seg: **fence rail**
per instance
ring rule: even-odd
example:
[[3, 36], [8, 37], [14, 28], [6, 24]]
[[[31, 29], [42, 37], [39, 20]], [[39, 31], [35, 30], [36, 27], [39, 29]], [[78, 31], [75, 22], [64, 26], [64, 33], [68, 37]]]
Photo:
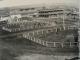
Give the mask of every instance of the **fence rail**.
[[54, 42], [56, 41], [52, 42], [46, 41], [38, 38], [30, 35], [31, 34], [26, 33], [28, 34], [23, 34], [23, 37], [32, 41], [41, 45], [48, 47], [54, 47], [52, 48], [57, 47], [64, 48], [68, 47], [69, 48], [78, 47], [79, 43], [80, 42]]
[[67, 48], [65, 47], [71, 47], [69, 48], [74, 47], [78, 47], [79, 46], [79, 42], [47, 42], [48, 47], [58, 47], [65, 48], [63, 47]]

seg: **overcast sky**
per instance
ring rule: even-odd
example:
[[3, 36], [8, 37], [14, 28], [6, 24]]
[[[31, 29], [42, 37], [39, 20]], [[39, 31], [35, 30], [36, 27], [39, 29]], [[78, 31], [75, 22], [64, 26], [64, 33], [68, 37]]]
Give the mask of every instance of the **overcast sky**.
[[79, 4], [79, 0], [1, 0], [0, 3], [0, 8], [3, 7], [9, 7], [13, 6], [26, 5], [30, 5], [41, 4], [45, 4], [49, 5], [58, 3], [59, 4], [63, 4], [74, 5], [78, 5]]

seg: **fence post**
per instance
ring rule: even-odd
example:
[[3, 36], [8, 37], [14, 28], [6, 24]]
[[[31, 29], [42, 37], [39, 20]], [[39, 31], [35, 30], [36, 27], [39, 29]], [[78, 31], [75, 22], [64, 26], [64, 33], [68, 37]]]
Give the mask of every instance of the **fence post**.
[[56, 31], [57, 33], [57, 29], [56, 27]]
[[64, 47], [64, 43], [61, 43], [62, 49]]
[[41, 45], [41, 40], [39, 38], [39, 42]]
[[54, 47], [56, 47], [56, 42], [52, 42], [54, 43]]
[[46, 46], [48, 46], [47, 41], [46, 42]]
[[70, 41], [70, 47], [72, 47], [72, 43]]

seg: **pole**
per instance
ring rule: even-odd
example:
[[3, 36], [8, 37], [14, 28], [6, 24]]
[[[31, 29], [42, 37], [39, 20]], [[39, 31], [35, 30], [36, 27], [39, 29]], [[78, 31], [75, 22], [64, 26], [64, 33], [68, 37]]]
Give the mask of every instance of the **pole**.
[[65, 11], [63, 11], [63, 28], [65, 31]]

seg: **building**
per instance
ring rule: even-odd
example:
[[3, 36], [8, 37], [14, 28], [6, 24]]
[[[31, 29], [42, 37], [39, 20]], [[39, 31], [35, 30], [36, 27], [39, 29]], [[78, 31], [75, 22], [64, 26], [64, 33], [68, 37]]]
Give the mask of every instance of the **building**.
[[47, 18], [49, 20], [54, 20], [54, 21], [59, 27], [62, 26], [63, 26], [64, 30], [66, 28], [72, 27], [73, 26], [74, 28], [74, 24], [76, 28], [76, 23], [78, 23], [79, 19], [79, 13], [78, 15], [79, 9], [78, 8], [68, 7], [56, 7], [58, 8], [55, 7], [53, 8], [44, 8], [40, 10], [39, 9], [38, 16], [39, 18], [43, 19]]
[[22, 25], [25, 21], [27, 23], [29, 21], [33, 21], [41, 23], [44, 23], [42, 22], [53, 25], [56, 24], [56, 28], [65, 30], [66, 29], [71, 29], [76, 28], [79, 26], [77, 24], [79, 20], [79, 13], [78, 15], [79, 9], [74, 7], [63, 6], [55, 7], [57, 6], [53, 7], [48, 7], [44, 6], [46, 7], [30, 7], [32, 8], [23, 7], [9, 8], [9, 11], [10, 15], [8, 20], [8, 24], [13, 24], [14, 26], [16, 22], [16, 25], [18, 23], [22, 23]]

